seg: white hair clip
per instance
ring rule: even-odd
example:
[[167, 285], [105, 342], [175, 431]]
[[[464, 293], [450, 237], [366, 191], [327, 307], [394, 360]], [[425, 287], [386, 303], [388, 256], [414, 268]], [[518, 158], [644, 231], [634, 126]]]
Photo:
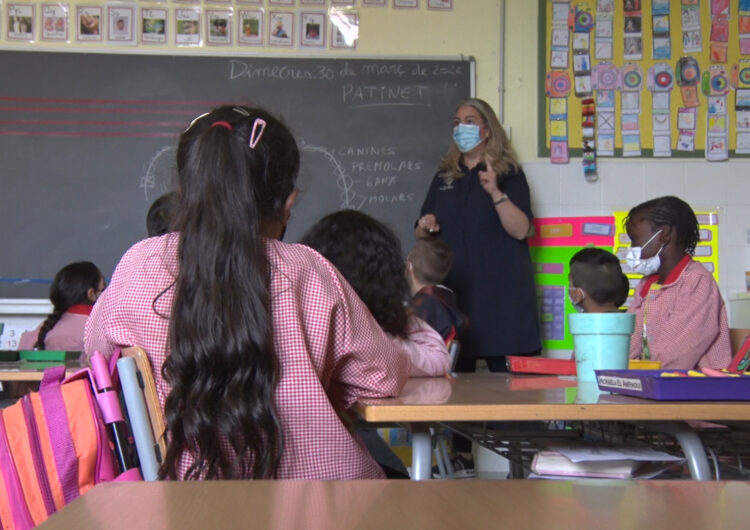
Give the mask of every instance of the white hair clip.
[[249, 148], [254, 149], [257, 144], [260, 140], [262, 136], [266, 126], [266, 121], [261, 118], [256, 118], [253, 124], [250, 136], [249, 143]]
[[235, 107], [231, 110], [240, 114], [245, 117], [249, 117], [249, 112], [243, 108], [239, 107]]
[[207, 112], [200, 115], [193, 119], [183, 133], [186, 132], [192, 128], [195, 123], [202, 118], [208, 115], [210, 113], [208, 112]]

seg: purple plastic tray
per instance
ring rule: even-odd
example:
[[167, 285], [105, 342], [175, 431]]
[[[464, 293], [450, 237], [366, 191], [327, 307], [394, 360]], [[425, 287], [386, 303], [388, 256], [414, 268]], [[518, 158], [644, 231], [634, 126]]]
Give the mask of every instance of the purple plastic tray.
[[657, 400], [750, 400], [750, 375], [742, 375], [738, 377], [661, 377], [662, 372], [677, 372], [688, 373], [681, 370], [596, 370], [597, 382], [600, 390]]

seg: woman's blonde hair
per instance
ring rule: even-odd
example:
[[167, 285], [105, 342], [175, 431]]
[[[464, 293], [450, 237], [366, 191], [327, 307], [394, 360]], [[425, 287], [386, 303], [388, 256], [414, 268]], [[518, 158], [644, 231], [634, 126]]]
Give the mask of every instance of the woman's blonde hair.
[[[464, 106], [469, 106], [477, 110], [490, 133], [487, 142], [485, 152], [492, 162], [492, 167], [500, 178], [511, 170], [517, 170], [519, 166], [516, 155], [511, 145], [507, 135], [489, 104], [479, 98], [470, 98], [463, 101], [457, 106], [456, 110]], [[460, 179], [463, 175], [459, 165], [463, 155], [454, 142], [440, 161], [439, 172], [442, 178]]]

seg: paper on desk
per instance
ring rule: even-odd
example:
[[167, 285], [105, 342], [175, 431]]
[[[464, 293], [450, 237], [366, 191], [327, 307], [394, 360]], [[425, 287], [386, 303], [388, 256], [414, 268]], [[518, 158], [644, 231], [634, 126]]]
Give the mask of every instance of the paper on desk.
[[573, 462], [609, 461], [618, 460], [649, 461], [649, 462], [662, 461], [683, 461], [684, 458], [672, 455], [663, 451], [660, 451], [647, 446], [631, 445], [619, 445], [615, 446], [590, 444], [591, 445], [555, 445], [547, 447], [551, 450], [559, 452]]

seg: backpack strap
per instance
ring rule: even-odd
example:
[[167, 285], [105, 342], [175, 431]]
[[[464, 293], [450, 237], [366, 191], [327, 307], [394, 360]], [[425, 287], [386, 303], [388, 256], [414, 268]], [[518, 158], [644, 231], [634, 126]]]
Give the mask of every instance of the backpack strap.
[[63, 365], [48, 368], [44, 370], [42, 380], [40, 384], [40, 389], [53, 385], [58, 385], [62, 382], [65, 377], [65, 366]]
[[10, 451], [4, 419], [2, 413], [0, 413], [0, 472], [2, 475], [5, 489], [10, 500], [10, 506], [12, 521], [4, 520], [0, 522], [4, 528], [34, 528], [34, 522], [24, 502], [14, 502], [14, 499], [24, 499], [24, 494], [20, 480]]
[[[65, 373], [64, 366], [48, 368], [44, 374], [39, 393], [49, 432], [52, 451], [66, 504], [79, 497], [78, 468], [78, 461], [69, 427], [65, 405], [59, 380], [63, 378]], [[53, 378], [58, 378], [57, 382]]]

